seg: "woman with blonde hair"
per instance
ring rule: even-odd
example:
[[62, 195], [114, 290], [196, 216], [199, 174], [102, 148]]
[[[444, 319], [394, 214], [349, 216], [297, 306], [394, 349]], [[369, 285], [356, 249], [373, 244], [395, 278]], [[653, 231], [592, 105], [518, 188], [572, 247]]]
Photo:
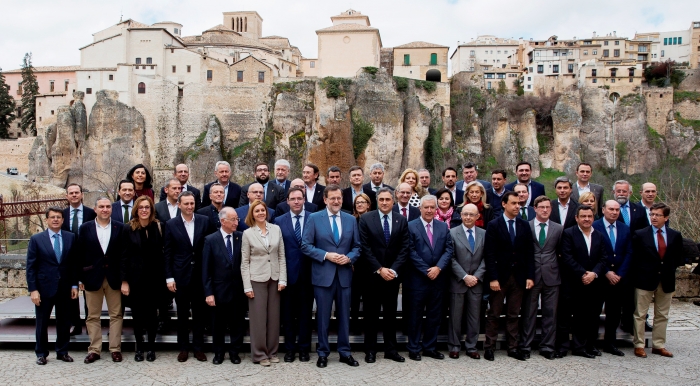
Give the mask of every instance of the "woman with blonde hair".
[[414, 192], [409, 201], [409, 205], [416, 207], [420, 207], [420, 198], [424, 196], [429, 193], [419, 184], [419, 176], [417, 171], [408, 167], [401, 175], [399, 179], [399, 185], [404, 182], [410, 185]]
[[268, 210], [266, 204], [260, 200], [255, 200], [250, 206], [245, 222], [250, 227], [243, 232], [241, 256], [241, 272], [245, 293], [249, 300], [250, 342], [253, 362], [265, 366], [279, 362], [277, 355], [279, 345], [280, 327], [280, 293], [286, 286], [286, 265], [284, 244], [280, 227], [268, 222]]
[[596, 221], [600, 218], [598, 206], [595, 195], [591, 192], [585, 192], [580, 195], [578, 202], [578, 204], [591, 206], [593, 208], [594, 218]]
[[463, 204], [459, 206], [457, 212], [460, 214], [463, 206], [470, 203], [476, 205], [479, 211], [479, 218], [476, 220], [475, 225], [481, 228], [485, 229], [487, 224], [493, 219], [493, 209], [486, 201], [486, 193], [485, 189], [481, 183], [477, 181], [472, 181], [466, 185], [463, 200]]

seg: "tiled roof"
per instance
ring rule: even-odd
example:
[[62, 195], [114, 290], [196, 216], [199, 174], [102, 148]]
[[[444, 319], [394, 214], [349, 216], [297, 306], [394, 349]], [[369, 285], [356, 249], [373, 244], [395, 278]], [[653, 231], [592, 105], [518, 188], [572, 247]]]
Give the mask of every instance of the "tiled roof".
[[378, 31], [378, 29], [373, 27], [358, 24], [350, 23], [343, 23], [345, 24], [340, 24], [325, 28], [315, 31], [318, 32], [328, 32], [349, 31]]
[[446, 46], [425, 42], [421, 41], [416, 41], [409, 43], [405, 44], [394, 47], [395, 48], [448, 48], [450, 47]]
[[[34, 73], [57, 72], [72, 72], [80, 69], [79, 64], [74, 66], [42, 66], [34, 67]], [[16, 69], [15, 70], [5, 71], [1, 71], [5, 74], [14, 73], [21, 73], [23, 69]]]

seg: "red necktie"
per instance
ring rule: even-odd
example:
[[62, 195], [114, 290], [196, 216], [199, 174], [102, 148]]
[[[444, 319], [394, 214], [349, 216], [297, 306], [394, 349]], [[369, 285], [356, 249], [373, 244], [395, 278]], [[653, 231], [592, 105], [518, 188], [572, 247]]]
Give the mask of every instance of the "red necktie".
[[658, 254], [659, 253], [661, 259], [663, 260], [666, 250], [666, 244], [663, 237], [662, 232], [660, 229], [657, 232]]
[[402, 208], [402, 214], [404, 217], [408, 217], [407, 216], [406, 208]]

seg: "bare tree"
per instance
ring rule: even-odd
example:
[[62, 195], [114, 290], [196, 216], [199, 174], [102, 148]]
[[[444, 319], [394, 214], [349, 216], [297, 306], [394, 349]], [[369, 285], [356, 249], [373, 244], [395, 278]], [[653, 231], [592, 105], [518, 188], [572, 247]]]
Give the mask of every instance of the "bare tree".
[[[133, 163], [124, 151], [122, 151], [120, 147], [114, 146], [109, 148], [107, 154], [102, 154], [98, 157], [93, 154], [90, 151], [86, 151], [83, 160], [93, 160], [88, 164], [84, 165], [83, 170], [83, 177], [89, 190], [95, 189], [100, 192], [104, 193], [113, 201], [117, 200], [119, 181], [125, 178], [127, 173], [133, 165]], [[102, 162], [95, 162], [100, 159]]]

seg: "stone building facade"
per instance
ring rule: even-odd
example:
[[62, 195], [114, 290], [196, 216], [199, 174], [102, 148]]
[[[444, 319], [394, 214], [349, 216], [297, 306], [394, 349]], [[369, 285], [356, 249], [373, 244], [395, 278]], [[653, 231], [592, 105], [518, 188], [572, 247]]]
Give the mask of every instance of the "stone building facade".
[[448, 55], [449, 47], [432, 43], [417, 41], [393, 47], [393, 75], [414, 79], [441, 82], [447, 82], [447, 73]]

